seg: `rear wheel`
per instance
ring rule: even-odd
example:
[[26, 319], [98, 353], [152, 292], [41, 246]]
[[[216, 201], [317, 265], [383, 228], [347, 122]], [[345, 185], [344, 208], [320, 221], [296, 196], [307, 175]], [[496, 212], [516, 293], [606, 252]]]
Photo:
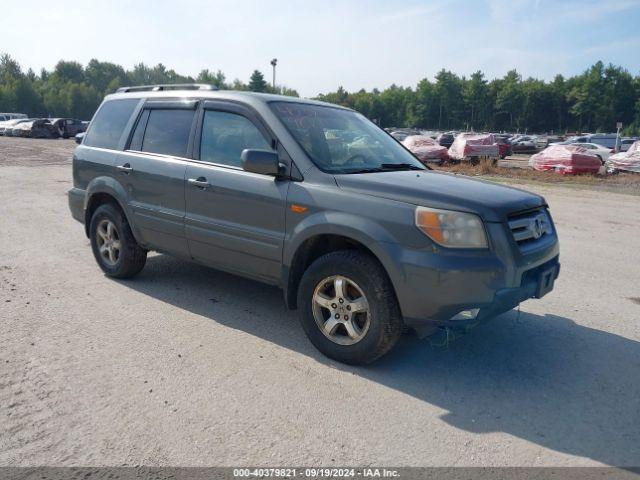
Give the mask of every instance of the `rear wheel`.
[[307, 335], [316, 348], [329, 357], [348, 364], [367, 364], [382, 356], [394, 346], [403, 331], [403, 322], [393, 288], [386, 274], [378, 262], [369, 255], [356, 251], [345, 250], [330, 253], [321, 257], [312, 264], [304, 274], [298, 290], [298, 307], [300, 311], [300, 321]]
[[137, 244], [126, 219], [120, 209], [111, 204], [106, 204], [97, 208], [92, 217], [90, 227], [90, 235], [92, 250], [99, 266], [107, 275], [116, 278], [130, 278], [140, 272], [146, 263], [147, 252]]

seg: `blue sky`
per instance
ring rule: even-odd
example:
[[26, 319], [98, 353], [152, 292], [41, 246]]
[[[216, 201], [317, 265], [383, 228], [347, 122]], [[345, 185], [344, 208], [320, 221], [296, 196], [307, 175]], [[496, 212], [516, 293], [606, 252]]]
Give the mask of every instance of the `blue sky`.
[[150, 64], [162, 63], [184, 74], [196, 75], [202, 68], [221, 69], [230, 80], [237, 78], [247, 81], [252, 70], [257, 67], [271, 79], [269, 60], [279, 58], [277, 82], [297, 89], [304, 97], [334, 90], [341, 84], [348, 90], [384, 88], [393, 83], [410, 87], [444, 67], [464, 76], [480, 69], [490, 78], [503, 75], [514, 67], [524, 76], [550, 79], [557, 73], [568, 75], [579, 73], [599, 59], [625, 67], [635, 75], [640, 74], [640, 0], [564, 1], [538, 0], [499, 0], [473, 1], [455, 0], [413, 1], [371, 0], [261, 1], [255, 0], [109, 1], [58, 2], [32, 0], [3, 4], [0, 20], [0, 52], [11, 53], [25, 68], [52, 68], [60, 58], [85, 62], [93, 58], [116, 62], [128, 68], [141, 61]]

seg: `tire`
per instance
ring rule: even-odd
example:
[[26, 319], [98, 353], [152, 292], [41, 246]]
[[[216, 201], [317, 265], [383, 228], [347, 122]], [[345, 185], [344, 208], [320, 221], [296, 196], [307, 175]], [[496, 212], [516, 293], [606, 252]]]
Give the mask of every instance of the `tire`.
[[[93, 254], [98, 264], [106, 275], [115, 278], [131, 278], [140, 272], [146, 263], [147, 251], [138, 245], [132, 233], [129, 225], [121, 210], [112, 204], [104, 204], [97, 208], [91, 219], [90, 226], [90, 237]], [[100, 249], [105, 246], [104, 232], [109, 230], [109, 222], [111, 226], [111, 244], [114, 248], [113, 251], [117, 250], [117, 254], [112, 255]], [[116, 243], [119, 248], [115, 249]]]
[[[355, 250], [343, 250], [329, 253], [317, 259], [304, 273], [299, 286], [297, 300], [300, 321], [305, 332], [312, 344], [322, 353], [328, 357], [347, 364], [358, 365], [368, 364], [385, 354], [395, 345], [402, 333], [404, 325], [394, 290], [386, 273], [378, 262], [369, 255]], [[346, 293], [345, 297], [352, 297], [359, 291], [366, 300], [367, 312], [351, 313], [353, 320], [360, 323], [359, 332], [361, 336], [355, 343], [341, 344], [331, 338], [321, 330], [322, 319], [317, 320], [318, 311], [327, 316], [327, 325], [333, 314], [329, 308], [320, 307], [314, 300], [317, 290], [327, 288], [333, 290], [334, 300], [339, 297], [335, 282], [339, 277], [351, 283], [349, 287], [351, 293]], [[355, 341], [347, 333], [346, 322], [334, 329], [336, 339], [345, 342]], [[360, 299], [358, 294], [354, 303], [346, 298], [344, 305], [334, 304], [339, 308], [344, 309], [356, 304]], [[344, 310], [340, 313], [350, 314]], [[330, 293], [324, 297], [331, 297]]]

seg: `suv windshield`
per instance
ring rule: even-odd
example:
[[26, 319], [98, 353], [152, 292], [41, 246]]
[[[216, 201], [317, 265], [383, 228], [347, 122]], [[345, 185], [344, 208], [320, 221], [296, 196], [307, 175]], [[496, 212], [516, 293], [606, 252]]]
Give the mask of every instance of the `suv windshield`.
[[271, 102], [270, 107], [310, 158], [320, 169], [328, 173], [336, 174], [377, 172], [395, 170], [425, 170], [424, 166], [410, 153], [390, 136], [360, 114], [352, 111], [329, 107], [289, 102]]

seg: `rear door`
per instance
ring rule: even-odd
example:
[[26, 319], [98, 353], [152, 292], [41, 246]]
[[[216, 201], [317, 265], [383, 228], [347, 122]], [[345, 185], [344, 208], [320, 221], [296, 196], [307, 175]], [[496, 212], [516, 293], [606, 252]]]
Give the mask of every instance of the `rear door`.
[[190, 257], [184, 231], [185, 202], [184, 191], [185, 170], [191, 153], [197, 101], [183, 101], [147, 101], [141, 111], [126, 150], [119, 157], [116, 167], [119, 179], [129, 194], [129, 205], [133, 213], [135, 226], [138, 230], [143, 243], [150, 248], [182, 257]]
[[271, 149], [277, 144], [273, 136], [253, 111], [237, 104], [218, 101], [206, 101], [202, 109], [194, 142], [194, 161], [187, 166], [185, 230], [191, 254], [195, 259], [219, 268], [276, 284], [280, 280], [282, 251], [285, 228], [285, 201], [289, 182], [269, 176], [246, 172], [241, 168], [240, 157], [244, 149]]

